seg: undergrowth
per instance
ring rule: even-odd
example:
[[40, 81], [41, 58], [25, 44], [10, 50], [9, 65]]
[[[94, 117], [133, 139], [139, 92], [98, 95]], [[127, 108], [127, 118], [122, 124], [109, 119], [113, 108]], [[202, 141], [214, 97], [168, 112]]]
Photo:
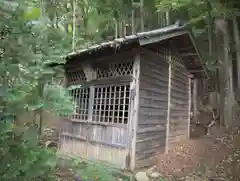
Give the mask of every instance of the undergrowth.
[[28, 129], [23, 132], [17, 131], [15, 125], [9, 122], [2, 121], [0, 124], [0, 170], [0, 180], [3, 181], [51, 181], [55, 180], [55, 176], [56, 158], [55, 152], [53, 150], [44, 148], [38, 145], [38, 137], [35, 130]]
[[130, 179], [118, 170], [114, 168], [92, 161], [86, 162], [82, 160], [78, 157], [75, 157], [71, 159], [71, 166], [73, 169], [76, 175], [76, 178], [81, 180], [82, 181], [119, 181], [117, 180], [127, 181]]

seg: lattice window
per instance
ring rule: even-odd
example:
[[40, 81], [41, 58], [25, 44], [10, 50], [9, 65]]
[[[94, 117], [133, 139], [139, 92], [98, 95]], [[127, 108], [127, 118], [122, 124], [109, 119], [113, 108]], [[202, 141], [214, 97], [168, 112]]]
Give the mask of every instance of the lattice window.
[[84, 120], [88, 120], [88, 112], [89, 100], [90, 88], [80, 88], [72, 90], [71, 89], [71, 94], [73, 98], [75, 107], [74, 110], [73, 115], [71, 116], [73, 119]]
[[97, 75], [97, 79], [106, 79], [110, 77], [126, 76], [134, 74], [133, 73], [133, 61], [126, 61], [119, 63], [113, 62], [115, 63], [109, 63], [108, 65], [100, 67], [96, 69]]
[[157, 54], [163, 56], [166, 61], [169, 61], [168, 56], [171, 52], [171, 60], [172, 66], [176, 65], [177, 66], [185, 69], [184, 70], [186, 73], [186, 69], [183, 63], [183, 61], [180, 57], [179, 59], [179, 55], [175, 52], [165, 48], [157, 48], [159, 49], [155, 50]]
[[115, 123], [126, 124], [128, 123], [130, 95], [130, 86], [131, 85], [128, 84], [124, 85], [109, 85], [104, 87], [100, 86], [95, 88], [94, 100], [93, 107], [93, 113], [92, 117], [93, 121], [100, 122], [111, 123]]
[[65, 73], [67, 74], [67, 78], [69, 83], [73, 83], [77, 81], [79, 82], [83, 82], [87, 80], [85, 74], [83, 70], [79, 70], [75, 71], [73, 73], [73, 71]]

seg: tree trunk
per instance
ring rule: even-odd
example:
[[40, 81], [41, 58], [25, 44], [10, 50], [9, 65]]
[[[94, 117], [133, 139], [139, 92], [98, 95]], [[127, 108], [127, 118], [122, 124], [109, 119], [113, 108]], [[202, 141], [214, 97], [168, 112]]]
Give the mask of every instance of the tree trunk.
[[118, 24], [117, 19], [115, 19], [114, 23], [115, 21], [115, 39], [119, 38], [118, 37], [118, 31], [119, 33], [118, 28], [119, 27]]
[[[135, 11], [133, 6], [132, 11], [131, 20], [132, 34], [136, 33], [135, 32]], [[133, 4], [133, 0], [132, 1], [132, 6]]]
[[224, 54], [224, 62], [223, 64], [225, 68], [225, 95], [224, 114], [224, 119], [225, 125], [226, 127], [230, 127], [232, 123], [233, 113], [234, 96], [233, 89], [233, 85], [232, 60], [230, 60], [230, 54], [229, 56], [230, 48], [230, 39], [228, 27], [228, 22], [225, 18], [224, 20], [223, 29], [225, 31], [221, 32], [223, 33]]
[[140, 29], [142, 33], [144, 30], [144, 0], [140, 0], [140, 25], [141, 29]]
[[40, 8], [41, 6], [40, 10], [40, 14], [41, 12], [40, 17], [42, 21], [45, 16], [45, 4], [44, 0], [41, 0], [40, 3]]
[[[224, 65], [221, 65], [219, 68], [219, 88], [220, 100], [220, 104], [219, 108], [220, 110], [219, 114], [220, 118], [220, 125], [224, 126], [225, 124], [224, 119], [225, 111], [224, 113], [225, 101], [225, 78], [224, 80], [225, 76], [225, 70]], [[219, 56], [218, 59], [221, 60], [221, 56]]]
[[119, 21], [118, 24], [119, 31], [117, 32], [119, 32], [119, 36], [120, 38], [123, 37], [123, 32], [122, 21]]
[[209, 43], [208, 41], [209, 45], [209, 57], [212, 58], [213, 46], [213, 38], [212, 34], [213, 30], [212, 23], [212, 18], [210, 13], [209, 12], [208, 23], [208, 39]]
[[166, 20], [166, 24], [167, 26], [170, 25], [170, 12], [166, 12], [165, 14]]
[[240, 88], [240, 47], [239, 32], [239, 28], [237, 20], [237, 18], [234, 14], [233, 19], [233, 29], [234, 33], [235, 47], [236, 52], [237, 66], [237, 87]]
[[[43, 125], [43, 108], [41, 108], [43, 107], [39, 108], [38, 112], [39, 116], [39, 135], [43, 134], [42, 133]], [[39, 81], [39, 95], [42, 101], [43, 101], [44, 86], [44, 81], [45, 80], [41, 79]]]
[[[224, 113], [225, 101], [225, 78], [224, 80], [225, 76], [225, 70], [224, 65], [221, 65], [219, 69], [219, 83], [220, 87], [219, 85], [220, 90], [219, 88], [220, 96], [220, 125], [224, 126], [225, 124], [224, 119], [225, 111]], [[220, 57], [217, 59], [221, 59]]]
[[225, 104], [224, 106], [225, 100], [225, 68], [223, 62], [223, 53], [222, 46], [223, 42], [222, 37], [222, 31], [219, 29], [221, 28], [216, 25], [218, 24], [217, 21], [219, 20], [215, 19], [215, 28], [217, 33], [216, 34], [216, 50], [218, 62], [220, 64], [219, 71], [219, 77], [218, 82], [219, 86], [220, 102], [220, 107], [219, 105], [220, 112], [219, 117], [220, 115], [220, 125], [224, 126], [225, 125], [224, 120], [224, 110]]
[[127, 33], [126, 24], [126, 20], [123, 20], [123, 36], [126, 37]]
[[72, 0], [73, 15], [72, 22], [73, 26], [72, 27], [72, 50], [76, 49], [75, 48], [75, 43], [76, 29], [76, 0]]
[[[67, 23], [69, 22], [65, 23], [65, 29], [68, 35], [69, 31], [69, 23]], [[66, 2], [65, 7], [68, 15], [69, 11], [68, 2], [67, 4]]]

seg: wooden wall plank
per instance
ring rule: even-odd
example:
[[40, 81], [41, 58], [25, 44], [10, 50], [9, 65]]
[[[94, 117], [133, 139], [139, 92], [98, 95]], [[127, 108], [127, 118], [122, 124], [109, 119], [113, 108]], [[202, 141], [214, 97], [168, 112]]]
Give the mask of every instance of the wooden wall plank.
[[[119, 160], [124, 169], [128, 169], [127, 158], [132, 148], [134, 141], [132, 141], [133, 136], [132, 129], [136, 130], [136, 126], [131, 124], [135, 122], [130, 117], [131, 112], [130, 103], [130, 95], [129, 84], [134, 80], [135, 81], [132, 85], [136, 86], [136, 78], [139, 73], [135, 71], [133, 76], [133, 71], [137, 69], [135, 64], [133, 69], [133, 58], [135, 53], [132, 50], [123, 55], [118, 53], [112, 61], [112, 57], [96, 60], [86, 61], [76, 64], [73, 62], [68, 64], [65, 68], [67, 73], [68, 86], [71, 85], [81, 83], [85, 89], [89, 87], [90, 91], [86, 96], [82, 96], [82, 98], [76, 97], [78, 101], [79, 105], [84, 105], [84, 109], [87, 109], [86, 118], [83, 119], [78, 116], [80, 112], [78, 108], [74, 116], [65, 121], [66, 125], [62, 131], [62, 146], [63, 150], [67, 149], [72, 153], [80, 154], [88, 159], [101, 160], [106, 160], [110, 161], [110, 164], [115, 164], [114, 155], [117, 155], [122, 158]], [[90, 74], [94, 74], [93, 79], [86, 80], [86, 74], [90, 73], [86, 71], [91, 69]], [[136, 96], [134, 104], [135, 104], [134, 108], [138, 106], [138, 102], [139, 98]], [[110, 156], [100, 151], [105, 149], [109, 150]], [[112, 94], [111, 86], [115, 85], [115, 92], [117, 93]], [[124, 155], [119, 155], [122, 150], [124, 150]], [[89, 103], [87, 106], [86, 101], [87, 99]], [[135, 114], [139, 110], [134, 110]], [[77, 150], [77, 147], [81, 148], [81, 150]], [[122, 108], [124, 104], [126, 108]], [[69, 143], [65, 141], [69, 139]], [[128, 85], [124, 87], [121, 85]], [[114, 104], [118, 101], [117, 105]], [[101, 158], [102, 156], [107, 158]]]
[[168, 62], [162, 58], [160, 58], [156, 55], [154, 56], [148, 52], [143, 50], [141, 54], [140, 69], [140, 77], [139, 98], [140, 96], [139, 105], [139, 114], [137, 135], [136, 146], [136, 168], [140, 168], [146, 166], [156, 163], [156, 158], [160, 151], [164, 151], [165, 144], [166, 138], [167, 107], [168, 101]]
[[184, 136], [188, 137], [189, 135], [189, 126], [190, 128], [189, 121], [190, 111], [189, 107], [191, 103], [189, 99], [190, 89], [189, 91], [190, 83], [189, 78], [190, 76], [184, 67], [173, 63], [174, 64], [171, 69], [171, 82], [170, 109], [169, 108], [170, 114], [169, 123], [168, 144], [172, 144], [176, 142], [178, 137]]

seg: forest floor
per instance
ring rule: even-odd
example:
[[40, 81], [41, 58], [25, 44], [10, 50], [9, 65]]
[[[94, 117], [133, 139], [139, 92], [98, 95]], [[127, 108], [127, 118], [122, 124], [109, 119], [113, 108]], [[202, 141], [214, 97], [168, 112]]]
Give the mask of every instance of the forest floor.
[[158, 169], [161, 174], [168, 180], [198, 181], [202, 181], [205, 179], [211, 181], [225, 181], [223, 180], [240, 181], [240, 133], [239, 128], [235, 128], [234, 130], [228, 131], [222, 128], [215, 128], [211, 133], [211, 135], [206, 135], [202, 137], [180, 142], [171, 148], [168, 154], [160, 155], [158, 159]]
[[[228, 131], [223, 128], [215, 128], [211, 131], [211, 135], [207, 135], [200, 137], [192, 139], [179, 142], [174, 146], [170, 148], [169, 153], [167, 154], [160, 155], [158, 159], [158, 166], [157, 164], [158, 171], [166, 181], [204, 181], [204, 179], [207, 181], [240, 181], [240, 127], [236, 127], [234, 130]], [[71, 169], [65, 167], [57, 170], [57, 181], [74, 181], [73, 174]]]

